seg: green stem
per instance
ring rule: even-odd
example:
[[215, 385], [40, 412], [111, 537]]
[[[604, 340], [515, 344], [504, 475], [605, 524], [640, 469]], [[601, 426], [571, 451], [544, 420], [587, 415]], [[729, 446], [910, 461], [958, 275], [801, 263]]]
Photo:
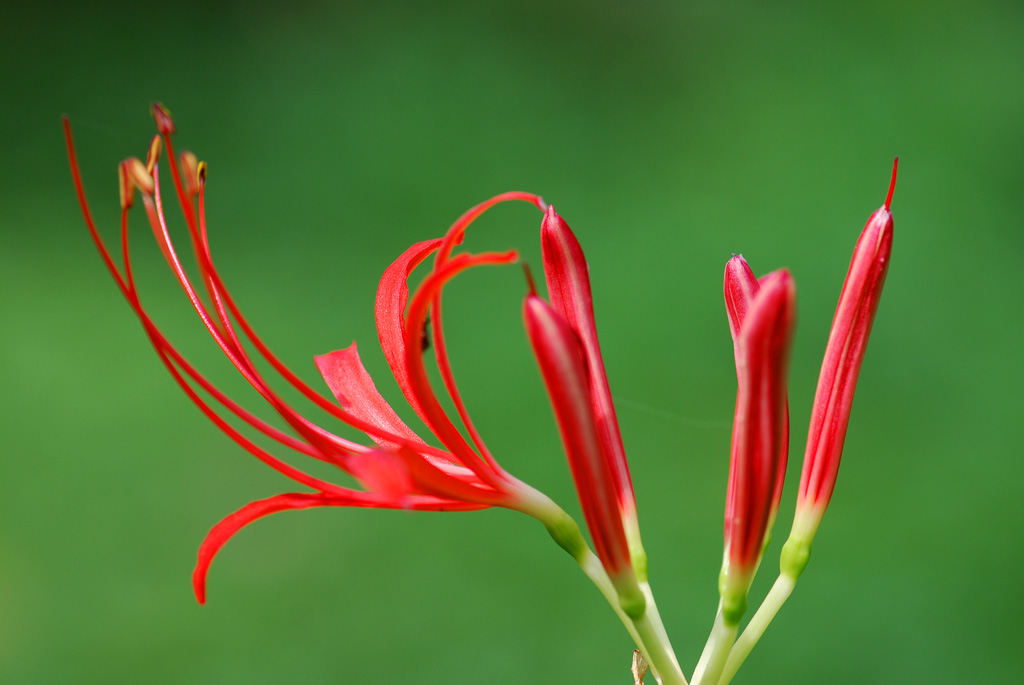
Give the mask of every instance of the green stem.
[[717, 685], [732, 647], [735, 642], [738, 629], [738, 625], [731, 625], [726, 622], [724, 612], [720, 611], [717, 616], [708, 642], [710, 649], [705, 664], [705, 669], [701, 674], [694, 673], [694, 685]]
[[[704, 675], [713, 650], [713, 643], [714, 631], [712, 630], [709, 635], [704, 648], [692, 676], [695, 683], [700, 682]], [[722, 602], [720, 599], [715, 619], [715, 625], [720, 620], [722, 613]]]
[[[650, 583], [640, 583], [640, 589], [647, 603], [644, 616], [648, 621], [658, 644], [664, 645], [667, 656], [667, 662], [663, 669], [669, 669], [673, 675], [672, 677], [686, 685], [686, 678], [683, 674], [683, 668], [679, 665], [679, 661], [676, 657], [676, 650], [672, 648], [672, 643], [669, 639], [669, 634], [665, 629], [665, 625], [662, 621], [662, 614], [657, 609], [657, 604], [654, 600], [654, 593], [650, 590]], [[655, 674], [660, 676], [664, 674], [655, 669]]]
[[632, 620], [621, 607], [617, 593], [598, 558], [588, 548], [585, 555], [577, 562], [584, 573], [595, 585], [615, 612], [633, 639], [637, 646], [646, 656], [648, 652], [645, 643]]
[[779, 575], [769, 592], [729, 654], [718, 685], [728, 685], [744, 661], [792, 592], [795, 586], [796, 578], [784, 573]]
[[645, 600], [643, 613], [636, 619], [631, 618], [623, 609], [619, 594], [598, 558], [590, 548], [575, 521], [548, 497], [522, 483], [522, 497], [516, 508], [542, 522], [555, 542], [575, 559], [584, 573], [599, 589], [644, 655], [651, 668], [664, 685], [689, 685], [684, 675], [669, 641], [648, 583], [644, 582], [638, 583]]

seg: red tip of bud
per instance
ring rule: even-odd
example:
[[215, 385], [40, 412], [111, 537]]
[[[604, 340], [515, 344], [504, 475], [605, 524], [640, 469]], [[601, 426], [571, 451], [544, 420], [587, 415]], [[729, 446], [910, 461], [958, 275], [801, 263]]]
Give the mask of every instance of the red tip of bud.
[[145, 166], [146, 172], [150, 175], [152, 175], [161, 152], [162, 148], [162, 140], [160, 135], [154, 135], [149, 148]]
[[890, 185], [886, 199], [883, 207], [889, 212], [896, 181], [898, 165], [898, 156], [894, 160], [894, 161]]
[[151, 112], [157, 126], [159, 132], [163, 135], [167, 135], [174, 134], [176, 131], [172, 117], [168, 109], [161, 102], [154, 102], [151, 107]]
[[760, 287], [757, 279], [746, 261], [742, 255], [734, 255], [727, 263], [725, 271], [724, 284], [725, 300], [731, 333], [735, 344], [738, 340], [742, 322], [753, 299]]

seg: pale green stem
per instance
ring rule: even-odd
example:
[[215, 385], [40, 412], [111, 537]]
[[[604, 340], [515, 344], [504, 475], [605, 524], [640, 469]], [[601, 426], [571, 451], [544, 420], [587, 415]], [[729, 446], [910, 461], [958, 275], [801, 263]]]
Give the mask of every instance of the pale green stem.
[[726, 623], [723, 612], [718, 612], [709, 640], [710, 650], [703, 673], [699, 677], [695, 673], [693, 685], [717, 685], [730, 651], [735, 641], [739, 626]]
[[619, 618], [640, 650], [647, 656], [646, 646], [631, 618], [625, 613], [620, 604], [617, 593], [598, 558], [588, 548], [585, 555], [578, 562], [580, 567], [585, 574], [596, 586], [616, 613]]
[[[695, 683], [699, 682], [702, 679], [705, 672], [713, 650], [713, 645], [714, 629], [709, 634], [709, 635], [697, 665], [693, 673], [692, 677]], [[715, 621], [713, 625], [718, 623], [721, 618], [722, 610], [722, 601], [720, 600], [716, 614]]]
[[630, 617], [623, 608], [617, 591], [599, 560], [585, 540], [579, 527], [571, 517], [544, 494], [520, 482], [521, 497], [516, 508], [541, 521], [557, 544], [573, 556], [585, 574], [596, 585], [618, 616], [636, 644], [640, 648], [654, 672], [661, 680], [664, 685], [688, 685], [668, 639], [649, 586], [646, 582], [639, 583], [646, 602], [644, 612], [636, 619]]
[[795, 587], [796, 579], [784, 573], [779, 575], [769, 592], [730, 652], [718, 685], [727, 685], [735, 675], [737, 671], [767, 628]]
[[653, 593], [648, 582], [642, 582], [640, 586], [646, 600], [646, 611], [652, 626], [660, 642], [665, 645], [671, 662], [672, 669], [677, 672], [683, 683], [686, 684], [686, 679], [679, 664], [669, 639], [654, 598]]
[[645, 645], [644, 654], [648, 662], [663, 685], [687, 685], [687, 681], [670, 645], [661, 636], [664, 630], [657, 618], [657, 612], [648, 610], [638, 618], [633, 621]]

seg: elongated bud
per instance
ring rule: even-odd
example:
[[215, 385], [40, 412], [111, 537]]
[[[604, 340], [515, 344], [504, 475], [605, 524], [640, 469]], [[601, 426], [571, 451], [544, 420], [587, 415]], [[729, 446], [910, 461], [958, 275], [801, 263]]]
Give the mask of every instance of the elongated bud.
[[532, 294], [527, 296], [524, 305], [524, 319], [528, 336], [538, 361], [556, 417], [585, 518], [598, 556], [617, 590], [623, 609], [632, 617], [641, 617], [646, 607], [634, 570], [618, 503], [618, 489], [613, 466], [599, 433], [598, 419], [590, 400], [591, 390], [583, 347], [578, 336], [565, 319], [541, 298]]
[[172, 116], [168, 109], [161, 102], [154, 102], [151, 107], [151, 112], [157, 126], [158, 131], [163, 135], [170, 135], [175, 133], [176, 131]]
[[739, 387], [734, 431], [733, 464], [730, 488], [733, 495], [728, 544], [728, 562], [722, 590], [724, 618], [729, 625], [737, 625], [746, 607], [746, 596], [761, 556], [765, 539], [777, 505], [775, 491], [786, 462], [781, 457], [786, 431], [786, 376], [795, 318], [795, 285], [788, 271], [781, 270], [764, 277], [741, 322], [737, 345]]
[[[749, 265], [742, 255], [734, 255], [727, 263], [725, 271], [724, 286], [724, 294], [730, 330], [733, 339], [737, 378], [741, 380], [741, 365], [739, 349], [740, 331], [752, 301], [760, 289], [760, 285]], [[774, 489], [766, 536], [766, 544], [780, 502], [788, 459], [789, 429], [788, 391], [785, 398], [782, 439], [779, 445], [779, 459], [778, 476]], [[736, 421], [734, 425], [726, 505], [725, 528], [725, 541], [728, 546], [734, 514], [736, 478], [736, 449], [739, 443], [735, 434], [740, 422]]]
[[893, 234], [893, 218], [889, 208], [896, 179], [895, 163], [886, 204], [871, 215], [856, 245], [850, 267], [840, 296], [822, 366], [813, 407], [793, 531], [790, 540], [794, 545], [806, 542], [806, 550], [796, 554], [792, 546], [790, 556], [805, 563], [810, 543], [834, 490], [858, 377], [889, 265]]
[[619, 505], [635, 568], [640, 579], [646, 581], [647, 563], [640, 537], [634, 492], [612, 397], [599, 345], [593, 308], [588, 266], [581, 246], [569, 227], [552, 206], [548, 206], [541, 227], [543, 266], [552, 307], [558, 312], [578, 336], [584, 350], [589, 387], [589, 399], [595, 415], [602, 444], [610, 463], [614, 479], [615, 499]]

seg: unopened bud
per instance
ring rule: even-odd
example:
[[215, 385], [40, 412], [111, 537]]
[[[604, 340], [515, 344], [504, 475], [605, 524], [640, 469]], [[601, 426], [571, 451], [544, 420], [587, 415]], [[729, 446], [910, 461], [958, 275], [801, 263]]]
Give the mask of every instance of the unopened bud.
[[151, 112], [157, 126], [159, 132], [164, 135], [169, 135], [175, 133], [176, 131], [172, 117], [168, 109], [162, 103], [154, 102], [151, 108]]

